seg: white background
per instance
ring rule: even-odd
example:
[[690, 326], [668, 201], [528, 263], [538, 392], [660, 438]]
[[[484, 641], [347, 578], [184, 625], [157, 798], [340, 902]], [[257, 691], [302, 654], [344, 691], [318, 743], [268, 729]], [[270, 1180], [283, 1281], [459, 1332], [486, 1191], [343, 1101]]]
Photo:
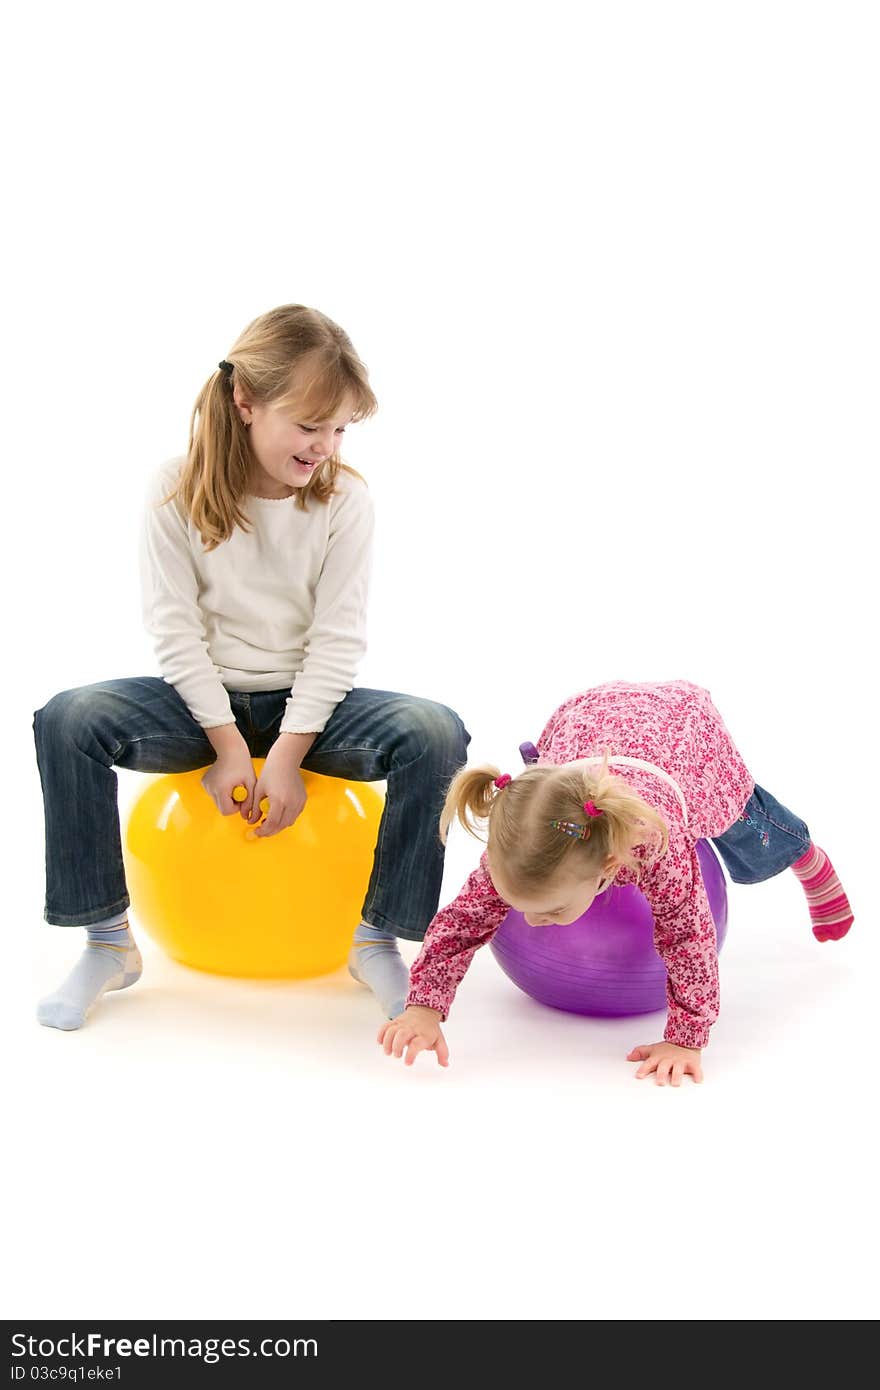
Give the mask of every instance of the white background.
[[[873, 1318], [876, 1234], [874, 1017], [879, 986], [876, 938], [875, 508], [878, 261], [876, 7], [857, 3], [731, 3], [236, 5], [50, 6], [7, 20], [4, 387], [7, 447], [5, 736], [7, 936], [4, 1000], [7, 1317]], [[721, 1015], [705, 1057], [706, 1084], [672, 1091], [633, 1081], [626, 1050], [661, 1035], [663, 1018], [594, 1022], [544, 1010], [516, 991], [484, 951], [461, 989], [448, 1029], [453, 1065], [403, 1070], [375, 1047], [376, 1006], [344, 973], [300, 986], [223, 981], [173, 965], [145, 940], [146, 973], [138, 988], [107, 998], [78, 1035], [38, 1028], [32, 1008], [77, 955], [80, 937], [42, 926], [42, 809], [29, 732], [32, 711], [59, 688], [156, 669], [139, 621], [135, 547], [142, 491], [153, 468], [182, 449], [198, 388], [251, 317], [290, 300], [317, 306], [344, 325], [369, 367], [382, 410], [347, 436], [346, 456], [368, 478], [380, 516], [368, 654], [360, 683], [409, 690], [456, 706], [472, 732], [471, 756], [517, 770], [517, 747], [571, 691], [607, 679], [684, 677], [709, 686], [757, 779], [804, 818], [835, 859], [858, 916], [845, 943], [817, 946], [793, 876], [732, 893]], [[453, 834], [443, 900], [454, 895], [480, 847]]]

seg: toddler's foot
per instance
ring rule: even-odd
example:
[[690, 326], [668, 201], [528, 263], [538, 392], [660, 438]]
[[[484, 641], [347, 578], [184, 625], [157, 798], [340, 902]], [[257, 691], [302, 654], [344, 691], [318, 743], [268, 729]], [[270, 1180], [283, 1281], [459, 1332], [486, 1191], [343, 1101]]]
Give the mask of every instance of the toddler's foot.
[[821, 848], [813, 844], [802, 858], [791, 867], [800, 881], [806, 895], [814, 934], [819, 941], [838, 940], [845, 936], [853, 922], [854, 918], [845, 892], [829, 858]]
[[45, 1026], [66, 1030], [76, 1030], [82, 1026], [90, 1010], [104, 992], [127, 988], [138, 979], [142, 972], [142, 958], [127, 924], [117, 929], [88, 931], [88, 944], [76, 965], [57, 991], [39, 1002], [37, 1010], [38, 1021]]
[[349, 972], [354, 979], [372, 989], [386, 1017], [395, 1018], [403, 1011], [409, 987], [409, 971], [398, 950], [396, 936], [361, 922], [356, 932], [348, 961]]

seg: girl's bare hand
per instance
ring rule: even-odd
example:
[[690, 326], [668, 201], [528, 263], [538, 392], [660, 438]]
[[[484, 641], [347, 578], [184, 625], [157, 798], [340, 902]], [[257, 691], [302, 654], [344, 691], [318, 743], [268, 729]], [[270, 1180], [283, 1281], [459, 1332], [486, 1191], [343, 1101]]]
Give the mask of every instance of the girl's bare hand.
[[701, 1083], [703, 1079], [701, 1064], [701, 1050], [689, 1048], [663, 1041], [653, 1044], [634, 1047], [627, 1057], [628, 1061], [638, 1061], [642, 1064], [635, 1073], [637, 1080], [653, 1074], [655, 1084], [679, 1086], [684, 1075], [690, 1075], [695, 1083]]
[[300, 766], [302, 754], [301, 740], [294, 736], [283, 735], [278, 737], [269, 751], [256, 786], [247, 819], [252, 826], [264, 812], [265, 818], [253, 832], [255, 837], [262, 838], [274, 835], [294, 824], [306, 805], [307, 794]]
[[[241, 747], [218, 755], [217, 759], [201, 778], [201, 785], [212, 798], [221, 814], [228, 816], [238, 812], [246, 816], [254, 804], [253, 795], [257, 779], [247, 746], [242, 739]], [[234, 795], [236, 788], [244, 788], [245, 799]]]
[[430, 1050], [436, 1051], [438, 1064], [445, 1067], [449, 1065], [449, 1050], [440, 1026], [440, 1015], [437, 1011], [422, 1007], [410, 1007], [396, 1018], [382, 1025], [377, 1036], [377, 1041], [384, 1049], [386, 1055], [404, 1059], [406, 1065], [412, 1065], [420, 1052]]
[[265, 811], [265, 818], [252, 833], [259, 838], [271, 836], [293, 825], [306, 806], [307, 794], [302, 775], [298, 767], [287, 770], [270, 767], [268, 758], [255, 788], [250, 814], [247, 818], [251, 824]]

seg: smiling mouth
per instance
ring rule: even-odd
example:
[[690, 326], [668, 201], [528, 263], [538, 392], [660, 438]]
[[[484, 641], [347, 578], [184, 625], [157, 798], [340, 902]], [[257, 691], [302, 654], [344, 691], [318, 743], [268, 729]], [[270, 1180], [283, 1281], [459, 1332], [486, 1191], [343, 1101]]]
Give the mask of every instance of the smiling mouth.
[[317, 461], [305, 460], [298, 456], [293, 456], [295, 461], [303, 467], [314, 468], [318, 466]]

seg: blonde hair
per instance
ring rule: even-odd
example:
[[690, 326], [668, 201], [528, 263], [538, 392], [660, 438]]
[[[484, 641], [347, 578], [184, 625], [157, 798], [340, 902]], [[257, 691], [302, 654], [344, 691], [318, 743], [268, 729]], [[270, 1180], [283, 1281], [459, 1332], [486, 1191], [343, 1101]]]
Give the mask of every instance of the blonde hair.
[[[318, 310], [295, 304], [280, 306], [260, 316], [245, 328], [225, 358], [234, 368], [230, 375], [219, 369], [208, 379], [197, 398], [191, 418], [187, 458], [172, 497], [177, 497], [208, 551], [230, 538], [236, 526], [251, 529], [244, 506], [254, 461], [248, 431], [239, 415], [232, 393], [236, 384], [250, 403], [287, 405], [305, 420], [320, 422], [331, 418], [348, 395], [354, 398], [354, 421], [370, 417], [378, 406], [365, 369], [345, 331]], [[307, 511], [309, 499], [325, 504], [333, 493], [340, 470], [360, 477], [334, 452], [296, 493], [295, 506]]]
[[[499, 790], [494, 785], [499, 770], [489, 765], [462, 769], [450, 783], [441, 817], [440, 834], [444, 844], [451, 821], [457, 818], [471, 834], [477, 835], [477, 822], [488, 822], [488, 854], [515, 892], [528, 895], [554, 878], [562, 868], [584, 878], [601, 877], [609, 859], [639, 875], [647, 854], [652, 860], [665, 854], [669, 836], [663, 818], [621, 779], [609, 773], [607, 756], [601, 765], [581, 761], [560, 765], [531, 765]], [[553, 826], [554, 820], [587, 829], [582, 840]], [[603, 814], [589, 817], [583, 806], [589, 800]]]

